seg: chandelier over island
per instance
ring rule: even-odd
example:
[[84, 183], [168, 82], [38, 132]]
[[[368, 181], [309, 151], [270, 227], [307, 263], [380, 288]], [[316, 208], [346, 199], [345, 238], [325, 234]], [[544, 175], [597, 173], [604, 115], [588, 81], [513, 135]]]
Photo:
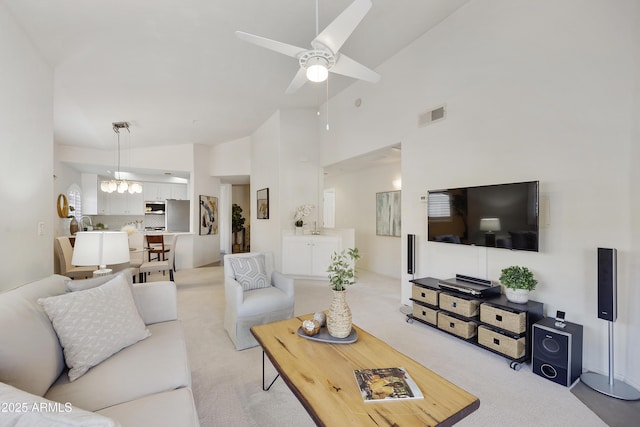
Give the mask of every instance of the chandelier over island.
[[117, 171], [114, 175], [114, 179], [107, 181], [101, 181], [100, 187], [101, 191], [109, 193], [116, 191], [119, 193], [129, 192], [131, 194], [142, 192], [142, 185], [137, 182], [129, 182], [125, 179], [121, 179], [120, 167], [121, 157], [120, 152], [121, 148], [120, 139], [120, 129], [126, 129], [130, 134], [129, 123], [127, 122], [114, 122], [112, 125], [114, 131], [117, 135]]

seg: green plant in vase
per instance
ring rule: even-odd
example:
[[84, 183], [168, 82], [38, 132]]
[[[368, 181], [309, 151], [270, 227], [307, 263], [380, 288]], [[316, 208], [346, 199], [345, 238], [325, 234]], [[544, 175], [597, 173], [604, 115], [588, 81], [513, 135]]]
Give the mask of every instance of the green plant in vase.
[[530, 291], [535, 289], [535, 288], [538, 283], [533, 274], [527, 267], [517, 266], [511, 266], [501, 270], [500, 282], [505, 286], [505, 293], [508, 300], [517, 303], [524, 303], [528, 302], [528, 296]]
[[355, 283], [356, 279], [356, 270], [355, 265], [360, 256], [357, 248], [351, 248], [339, 253], [334, 252], [331, 263], [328, 268], [330, 286], [333, 292], [333, 298], [327, 314], [327, 329], [330, 335], [339, 338], [345, 338], [350, 335], [352, 328], [352, 318], [350, 309], [346, 301], [346, 287]]

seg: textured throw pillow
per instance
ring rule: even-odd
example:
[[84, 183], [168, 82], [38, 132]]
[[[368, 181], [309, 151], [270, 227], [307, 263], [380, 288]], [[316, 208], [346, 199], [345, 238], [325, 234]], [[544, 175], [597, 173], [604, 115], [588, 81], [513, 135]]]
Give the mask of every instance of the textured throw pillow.
[[68, 403], [53, 402], [42, 397], [31, 394], [6, 384], [0, 382], [0, 403], [2, 407], [0, 413], [0, 425], [5, 426], [36, 427], [40, 426], [55, 427], [116, 427], [120, 424], [107, 417], [77, 408]]
[[229, 258], [234, 274], [236, 281], [240, 283], [244, 291], [265, 288], [271, 286], [267, 277], [266, 273], [264, 255], [255, 255], [257, 256], [245, 257]]
[[116, 273], [112, 275], [101, 276], [87, 279], [78, 279], [74, 280], [70, 279], [65, 281], [65, 287], [68, 292], [73, 292], [85, 290], [97, 287], [102, 285], [110, 281], [114, 278], [119, 275], [123, 275], [131, 287], [133, 285], [133, 281], [131, 269], [126, 269]]
[[124, 276], [119, 275], [103, 285], [87, 290], [68, 293], [58, 296], [38, 299], [52, 323], [64, 352], [65, 361], [69, 369], [69, 380], [73, 381], [115, 353], [149, 336], [149, 332], [141, 318], [135, 305], [131, 291]]

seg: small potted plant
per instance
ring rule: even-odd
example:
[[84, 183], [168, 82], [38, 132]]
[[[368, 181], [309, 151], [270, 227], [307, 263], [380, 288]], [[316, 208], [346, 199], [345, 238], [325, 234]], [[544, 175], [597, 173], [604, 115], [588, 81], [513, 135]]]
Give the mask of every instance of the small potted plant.
[[302, 234], [302, 228], [304, 224], [303, 219], [310, 214], [314, 205], [306, 204], [298, 207], [294, 215], [294, 224], [296, 228], [296, 234]]
[[501, 270], [500, 282], [505, 286], [505, 293], [508, 300], [512, 302], [524, 304], [528, 302], [528, 296], [530, 291], [534, 289], [538, 283], [533, 274], [528, 268], [519, 266], [511, 266]]
[[355, 269], [355, 263], [360, 257], [359, 253], [357, 248], [351, 248], [340, 253], [334, 252], [328, 269], [330, 286], [333, 292], [333, 298], [329, 308], [326, 320], [327, 324], [327, 329], [330, 335], [337, 338], [346, 338], [351, 333], [352, 325], [352, 318], [350, 309], [346, 301], [346, 286], [354, 284], [356, 280]]

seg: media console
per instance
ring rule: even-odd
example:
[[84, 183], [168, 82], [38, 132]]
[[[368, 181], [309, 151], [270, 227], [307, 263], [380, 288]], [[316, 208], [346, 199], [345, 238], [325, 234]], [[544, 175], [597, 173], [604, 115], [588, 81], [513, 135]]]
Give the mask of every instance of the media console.
[[543, 318], [543, 303], [529, 300], [526, 304], [511, 303], [503, 294], [480, 297], [440, 287], [441, 280], [429, 277], [411, 280], [413, 309], [412, 313], [407, 315], [407, 322], [411, 323], [415, 320], [432, 327], [439, 329], [466, 341], [507, 358], [511, 361], [511, 368], [518, 370], [520, 363], [531, 361], [531, 349], [532, 325]]

